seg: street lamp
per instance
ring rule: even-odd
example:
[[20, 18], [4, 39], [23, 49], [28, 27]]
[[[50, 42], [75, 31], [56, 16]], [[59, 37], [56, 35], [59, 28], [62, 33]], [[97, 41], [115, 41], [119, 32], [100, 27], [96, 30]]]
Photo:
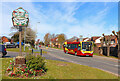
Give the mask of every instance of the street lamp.
[[[36, 33], [37, 35], [37, 24], [41, 22], [37, 22], [36, 25], [36, 31], [35, 29]], [[35, 49], [37, 47], [35, 43]]]
[[25, 26], [24, 38], [24, 52], [25, 50], [25, 46], [26, 34], [26, 28]]

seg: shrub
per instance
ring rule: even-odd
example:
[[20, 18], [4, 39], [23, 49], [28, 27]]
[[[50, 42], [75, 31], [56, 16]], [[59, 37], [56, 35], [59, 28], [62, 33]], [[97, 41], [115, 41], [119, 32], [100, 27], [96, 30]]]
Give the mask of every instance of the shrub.
[[46, 67], [45, 66], [45, 58], [44, 58], [39, 55], [35, 56], [35, 55], [30, 54], [26, 56], [26, 66], [30, 69], [35, 70], [39, 70], [43, 69], [43, 71], [47, 71]]

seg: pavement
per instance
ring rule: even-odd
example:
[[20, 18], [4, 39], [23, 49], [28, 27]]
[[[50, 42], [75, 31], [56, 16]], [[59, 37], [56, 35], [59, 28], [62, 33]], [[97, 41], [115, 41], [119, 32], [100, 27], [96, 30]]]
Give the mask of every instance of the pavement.
[[[47, 59], [54, 60], [69, 62], [70, 62], [82, 65], [84, 65], [100, 69], [107, 72], [111, 73], [115, 75], [118, 75], [118, 61], [117, 59], [105, 57], [99, 56], [94, 55], [93, 57], [83, 57], [77, 56], [70, 54], [66, 54], [62, 51], [64, 50], [62, 50], [51, 48], [46, 49], [45, 47], [42, 47], [40, 48], [44, 50], [42, 51], [47, 51], [47, 54], [45, 54], [41, 55]], [[8, 52], [8, 54], [3, 58], [8, 58], [15, 57], [19, 54], [16, 52]], [[33, 50], [36, 51], [40, 51], [38, 50]], [[23, 54], [25, 54], [24, 52]]]

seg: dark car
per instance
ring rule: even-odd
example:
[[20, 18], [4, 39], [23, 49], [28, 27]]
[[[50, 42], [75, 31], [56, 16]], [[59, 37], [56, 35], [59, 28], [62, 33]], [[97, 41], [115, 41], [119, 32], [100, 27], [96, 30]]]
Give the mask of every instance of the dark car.
[[1, 52], [3, 57], [4, 56], [7, 54], [5, 46], [0, 44], [0, 54]]

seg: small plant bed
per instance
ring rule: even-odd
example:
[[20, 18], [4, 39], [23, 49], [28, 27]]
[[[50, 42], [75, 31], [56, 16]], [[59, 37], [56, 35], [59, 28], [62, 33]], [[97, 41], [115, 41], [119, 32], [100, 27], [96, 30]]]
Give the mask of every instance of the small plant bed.
[[14, 77], [18, 78], [16, 77], [23, 78], [28, 78], [37, 76], [41, 76], [45, 74], [47, 70], [45, 66], [45, 63], [44, 58], [39, 55], [35, 56], [30, 54], [28, 55], [27, 55], [25, 59], [26, 59], [26, 64], [21, 65], [21, 64], [16, 65], [15, 62], [15, 58], [12, 59], [14, 60], [10, 60], [10, 62], [9, 66], [6, 71], [5, 74], [5, 75], [10, 77]]

